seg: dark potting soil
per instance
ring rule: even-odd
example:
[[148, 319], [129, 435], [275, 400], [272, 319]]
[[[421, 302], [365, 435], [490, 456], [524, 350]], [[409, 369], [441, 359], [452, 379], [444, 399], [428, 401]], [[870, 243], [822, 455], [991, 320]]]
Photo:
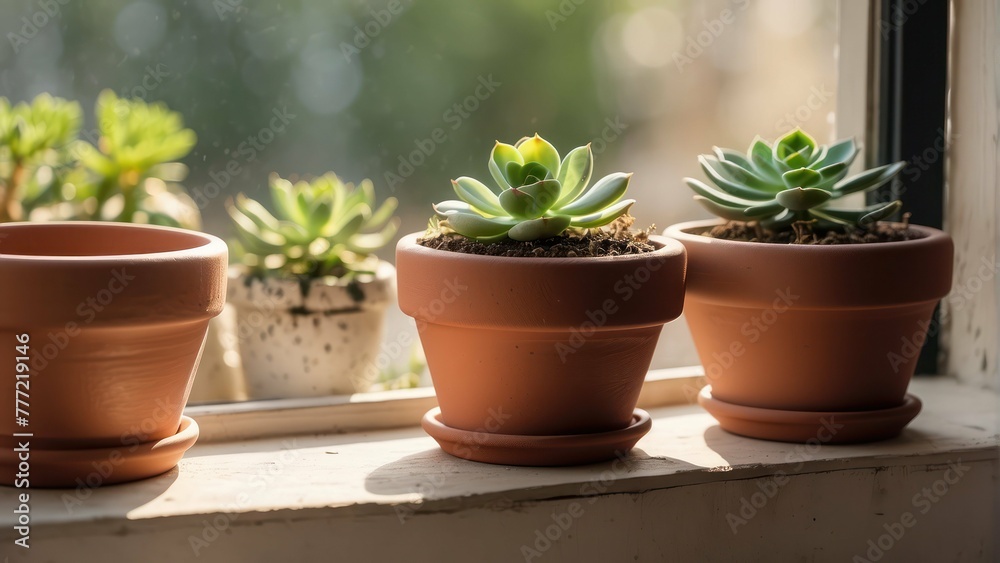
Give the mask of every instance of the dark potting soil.
[[765, 230], [755, 223], [732, 221], [724, 225], [715, 226], [710, 231], [702, 232], [703, 236], [727, 240], [779, 244], [829, 245], [879, 243], [911, 240], [922, 238], [923, 235], [909, 228], [906, 223], [900, 224], [887, 224], [879, 223], [871, 227], [843, 230], [832, 230], [822, 231], [812, 229], [809, 225], [801, 224], [793, 225], [794, 230], [775, 232]]
[[525, 242], [508, 239], [492, 243], [482, 243], [453, 233], [436, 235], [418, 240], [419, 244], [434, 249], [478, 255], [513, 257], [596, 257], [639, 254], [652, 251], [657, 248], [648, 241], [649, 233], [653, 228], [637, 232], [631, 231], [632, 217], [624, 217], [606, 227], [574, 233], [569, 232], [557, 237]]

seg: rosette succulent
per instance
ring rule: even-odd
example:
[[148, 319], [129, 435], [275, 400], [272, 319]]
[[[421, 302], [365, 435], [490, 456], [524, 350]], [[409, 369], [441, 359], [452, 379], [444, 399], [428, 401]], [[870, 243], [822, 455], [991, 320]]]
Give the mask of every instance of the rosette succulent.
[[635, 200], [623, 198], [632, 174], [614, 173], [599, 180], [588, 190], [593, 168], [593, 154], [589, 144], [573, 149], [562, 159], [553, 145], [536, 134], [532, 137], [524, 137], [513, 145], [496, 142], [489, 159], [488, 168], [497, 186], [492, 188], [473, 178], [463, 176], [451, 182], [459, 199], [444, 201], [434, 206], [435, 210], [444, 220], [440, 224], [468, 238], [489, 243], [509, 238], [520, 241], [531, 241], [556, 236], [571, 228], [595, 228], [608, 224], [627, 212]]
[[257, 276], [297, 277], [309, 279], [331, 275], [345, 276], [372, 271], [373, 252], [386, 245], [396, 233], [399, 221], [393, 214], [397, 206], [396, 198], [389, 198], [376, 208], [373, 184], [367, 179], [356, 186], [352, 183], [343, 183], [334, 173], [328, 173], [310, 182], [300, 181], [295, 184], [274, 174], [270, 180], [270, 193], [276, 213], [270, 213], [262, 204], [241, 194], [226, 204], [238, 237], [233, 252]]
[[775, 231], [790, 228], [795, 222], [816, 220], [819, 225], [829, 228], [864, 227], [889, 217], [901, 207], [901, 202], [879, 203], [862, 209], [848, 210], [829, 207], [833, 201], [853, 193], [870, 191], [889, 181], [901, 171], [905, 163], [899, 162], [873, 168], [847, 178], [848, 169], [859, 151], [852, 138], [829, 145], [818, 145], [813, 138], [797, 128], [770, 145], [758, 136], [745, 155], [737, 151], [715, 147], [713, 155], [700, 155], [698, 161], [715, 188], [693, 178], [684, 178], [685, 183], [696, 192], [695, 199], [712, 213], [724, 219], [739, 221], [758, 221], [763, 227]]

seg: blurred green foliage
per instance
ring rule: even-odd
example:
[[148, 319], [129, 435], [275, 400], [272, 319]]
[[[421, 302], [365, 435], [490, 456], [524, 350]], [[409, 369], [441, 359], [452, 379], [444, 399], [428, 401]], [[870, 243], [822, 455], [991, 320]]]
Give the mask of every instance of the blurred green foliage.
[[0, 179], [0, 222], [24, 219], [25, 213], [22, 202], [25, 197], [24, 182], [33, 180], [35, 170], [44, 167], [49, 170], [61, 168], [66, 164], [66, 148], [75, 137], [80, 125], [81, 114], [79, 104], [43, 94], [36, 97], [30, 104], [22, 102], [12, 106], [7, 98], [0, 98]]
[[79, 104], [45, 94], [38, 95], [30, 104], [22, 103], [11, 106], [6, 97], [0, 99], [0, 221], [37, 220], [102, 220], [146, 223], [197, 228], [200, 223], [198, 210], [178, 182], [186, 176], [186, 167], [174, 161], [187, 155], [196, 142], [194, 132], [184, 128], [181, 117], [163, 104], [118, 98], [111, 90], [105, 90], [99, 95], [95, 113], [99, 122], [96, 145], [77, 138], [81, 119]]

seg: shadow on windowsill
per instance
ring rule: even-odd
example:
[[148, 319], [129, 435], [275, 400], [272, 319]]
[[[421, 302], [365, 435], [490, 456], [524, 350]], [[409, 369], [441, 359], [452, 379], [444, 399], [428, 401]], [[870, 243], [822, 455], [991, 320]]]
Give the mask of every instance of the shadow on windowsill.
[[613, 485], [617, 480], [649, 476], [662, 473], [667, 466], [674, 472], [705, 469], [678, 459], [650, 456], [640, 448], [634, 448], [622, 458], [587, 465], [554, 467], [530, 467], [487, 464], [454, 457], [437, 448], [406, 456], [375, 469], [365, 478], [365, 490], [371, 493], [381, 495], [419, 494], [424, 501], [467, 496], [501, 494], [517, 490], [535, 489], [546, 486], [571, 485], [571, 494], [586, 496], [603, 493], [613, 489]]

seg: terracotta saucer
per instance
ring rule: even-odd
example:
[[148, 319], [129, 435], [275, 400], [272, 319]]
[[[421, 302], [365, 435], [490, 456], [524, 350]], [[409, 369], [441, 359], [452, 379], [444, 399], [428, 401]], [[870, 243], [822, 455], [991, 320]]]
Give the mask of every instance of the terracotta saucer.
[[[29, 479], [31, 487], [95, 487], [144, 479], [164, 473], [175, 467], [183, 455], [196, 441], [199, 435], [199, 427], [192, 418], [182, 416], [177, 433], [161, 440], [111, 448], [97, 448], [70, 450], [46, 450], [29, 448]], [[10, 477], [16, 474], [18, 461], [11, 450], [5, 448], [0, 454], [0, 469], [5, 478], [3, 485], [12, 485]]]
[[635, 408], [631, 425], [620, 430], [590, 434], [541, 436], [497, 434], [461, 430], [444, 425], [440, 419], [440, 408], [434, 408], [427, 412], [422, 419], [422, 428], [434, 438], [445, 452], [463, 459], [494, 464], [526, 466], [559, 466], [588, 464], [608, 460], [627, 453], [651, 428], [652, 422], [648, 412]]
[[921, 401], [913, 395], [906, 394], [903, 404], [894, 408], [860, 411], [828, 412], [792, 411], [749, 407], [727, 402], [714, 398], [711, 394], [711, 386], [705, 386], [699, 394], [698, 401], [719, 423], [722, 429], [732, 433], [747, 437], [786, 442], [811, 443], [817, 441], [822, 444], [844, 444], [876, 441], [895, 437], [921, 410]]

